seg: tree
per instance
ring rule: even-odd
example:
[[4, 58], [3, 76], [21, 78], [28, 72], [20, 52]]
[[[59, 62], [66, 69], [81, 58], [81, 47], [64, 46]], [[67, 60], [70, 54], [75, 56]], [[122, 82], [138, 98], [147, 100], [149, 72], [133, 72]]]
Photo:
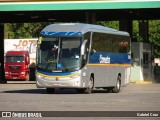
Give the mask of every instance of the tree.
[[134, 22], [133, 20], [133, 40], [131, 41], [139, 42], [143, 42], [143, 39], [141, 35], [140, 37], [139, 30], [139, 21], [135, 20]]
[[154, 49], [155, 57], [160, 57], [160, 20], [151, 20], [153, 21], [149, 21], [149, 41], [154, 45]]
[[119, 30], [119, 21], [98, 21], [97, 24], [100, 25], [112, 28], [118, 30]]
[[26, 38], [37, 38], [41, 30], [48, 24], [50, 23], [11, 23], [13, 24], [8, 23], [6, 24], [5, 25], [5, 38], [15, 39]]

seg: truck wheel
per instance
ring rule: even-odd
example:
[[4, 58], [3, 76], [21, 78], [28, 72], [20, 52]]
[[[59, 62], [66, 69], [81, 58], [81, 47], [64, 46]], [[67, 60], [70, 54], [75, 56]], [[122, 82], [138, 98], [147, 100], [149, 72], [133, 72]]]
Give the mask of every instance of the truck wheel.
[[120, 75], [119, 77], [118, 75], [116, 86], [113, 87], [112, 91], [115, 93], [119, 93], [120, 91], [121, 79]]
[[93, 79], [94, 78], [90, 77], [89, 85], [84, 91], [84, 93], [88, 94], [92, 93], [93, 85], [94, 84]]
[[47, 94], [51, 94], [55, 92], [55, 88], [46, 88], [46, 90]]

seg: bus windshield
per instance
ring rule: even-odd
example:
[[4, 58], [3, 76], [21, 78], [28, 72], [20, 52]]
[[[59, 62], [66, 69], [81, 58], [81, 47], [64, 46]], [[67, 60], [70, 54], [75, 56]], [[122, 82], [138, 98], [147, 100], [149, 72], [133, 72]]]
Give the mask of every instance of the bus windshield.
[[38, 45], [38, 60], [37, 69], [38, 69], [50, 72], [59, 71], [71, 71], [79, 68], [80, 66], [80, 50], [81, 38], [75, 37], [64, 37], [60, 38], [56, 37], [51, 37], [47, 38], [43, 38], [41, 44]]
[[76, 69], [79, 69], [80, 65], [80, 51], [81, 39], [77, 37], [64, 37], [66, 38], [61, 38], [61, 47], [59, 59], [58, 68], [63, 70], [72, 71]]

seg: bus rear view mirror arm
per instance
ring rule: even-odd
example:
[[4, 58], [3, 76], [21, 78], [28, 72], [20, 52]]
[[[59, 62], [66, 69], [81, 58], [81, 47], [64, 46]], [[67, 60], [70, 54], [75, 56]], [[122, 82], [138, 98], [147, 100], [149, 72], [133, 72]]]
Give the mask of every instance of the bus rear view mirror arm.
[[81, 46], [81, 55], [84, 55], [85, 51], [85, 46], [87, 42], [87, 40], [84, 40], [84, 41]]
[[29, 54], [32, 54], [33, 53], [33, 49], [32, 49], [34, 44], [38, 42], [36, 41], [34, 41], [30, 44], [29, 49]]

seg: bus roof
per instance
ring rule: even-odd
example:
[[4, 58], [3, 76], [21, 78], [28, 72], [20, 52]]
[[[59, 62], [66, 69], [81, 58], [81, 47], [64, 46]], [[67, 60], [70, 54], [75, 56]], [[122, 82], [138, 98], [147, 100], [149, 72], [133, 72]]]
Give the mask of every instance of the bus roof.
[[113, 34], [128, 36], [129, 36], [129, 33], [121, 31], [116, 30], [108, 27], [106, 27], [99, 25], [88, 24], [80, 23], [63, 23], [61, 24], [52, 24], [47, 26], [43, 29], [41, 33], [48, 32], [52, 32], [56, 33], [54, 35], [59, 32], [67, 33], [68, 32], [73, 32], [71, 33], [75, 32], [84, 34], [85, 33], [90, 31], [95, 32], [99, 32]]

